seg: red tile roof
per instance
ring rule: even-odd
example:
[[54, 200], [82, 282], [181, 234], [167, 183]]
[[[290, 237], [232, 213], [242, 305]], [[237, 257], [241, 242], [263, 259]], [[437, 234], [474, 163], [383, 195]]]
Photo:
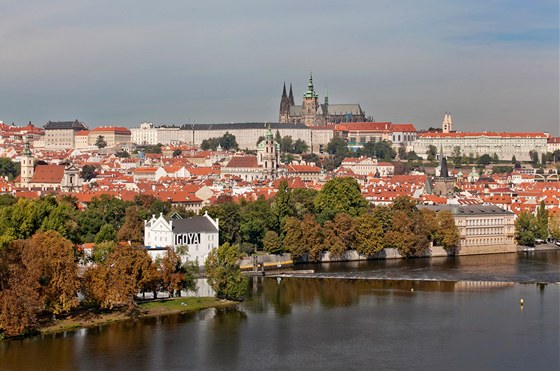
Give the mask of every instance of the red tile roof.
[[226, 168], [256, 168], [258, 167], [257, 158], [256, 156], [234, 156], [229, 162], [226, 166]]
[[35, 168], [34, 174], [32, 178], [31, 183], [61, 183], [64, 175], [64, 171], [65, 167], [64, 165], [37, 165]]

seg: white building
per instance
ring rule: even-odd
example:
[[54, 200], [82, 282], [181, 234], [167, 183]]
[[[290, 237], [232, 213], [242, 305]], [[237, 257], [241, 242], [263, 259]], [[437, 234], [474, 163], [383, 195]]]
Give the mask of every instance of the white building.
[[441, 148], [442, 153], [447, 156], [451, 156], [455, 147], [459, 147], [462, 154], [475, 157], [486, 154], [491, 155], [496, 154], [500, 160], [511, 160], [513, 156], [519, 161], [530, 161], [529, 151], [535, 151], [539, 154], [547, 152], [547, 142], [548, 134], [541, 132], [504, 132], [500, 133], [496, 132], [451, 132], [447, 133], [437, 132], [427, 132], [419, 134], [414, 146], [414, 151], [420, 156], [424, 156], [431, 145], [435, 146], [439, 153]]
[[186, 258], [190, 261], [195, 261], [199, 265], [203, 265], [211, 250], [218, 247], [219, 243], [219, 228], [218, 219], [214, 220], [206, 213], [202, 216], [196, 216], [184, 219], [174, 213], [167, 221], [161, 214], [157, 219], [154, 214], [151, 219], [145, 222], [144, 239], [144, 243], [150, 256], [154, 259], [165, 254], [167, 247], [171, 247], [175, 249], [181, 246], [185, 246], [188, 250]]

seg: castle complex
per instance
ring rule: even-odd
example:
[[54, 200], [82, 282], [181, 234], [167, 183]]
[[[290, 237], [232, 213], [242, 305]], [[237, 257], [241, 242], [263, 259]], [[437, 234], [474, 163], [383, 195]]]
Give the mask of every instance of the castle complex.
[[279, 123], [302, 123], [308, 126], [319, 126], [333, 123], [354, 122], [362, 122], [367, 121], [364, 113], [359, 104], [329, 104], [328, 95], [325, 97], [323, 105], [319, 103], [319, 97], [314, 88], [312, 76], [310, 74], [307, 91], [303, 96], [303, 100], [301, 105], [296, 105], [295, 103], [291, 83], [288, 95], [286, 92], [286, 87], [284, 83], [280, 106]]

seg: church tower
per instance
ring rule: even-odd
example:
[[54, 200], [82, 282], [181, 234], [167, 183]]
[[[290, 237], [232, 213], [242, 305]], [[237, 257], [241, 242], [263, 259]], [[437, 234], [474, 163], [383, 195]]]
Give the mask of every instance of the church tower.
[[303, 122], [306, 126], [314, 126], [317, 118], [317, 110], [319, 106], [318, 99], [318, 95], [315, 93], [313, 84], [312, 75], [310, 75], [307, 92], [303, 95], [303, 101], [301, 113]]
[[295, 105], [293, 92], [292, 89], [292, 84], [290, 83], [289, 95], [288, 97], [290, 106], [294, 106]]
[[21, 169], [20, 178], [20, 185], [23, 187], [27, 187], [31, 181], [33, 177], [34, 173], [34, 158], [31, 153], [28, 140], [26, 140], [20, 162]]
[[274, 141], [273, 135], [269, 124], [265, 134], [265, 139], [258, 144], [257, 157], [258, 165], [262, 167], [266, 174], [264, 178], [271, 179], [275, 178], [276, 174], [279, 164], [279, 144]]
[[453, 131], [453, 125], [451, 117], [451, 114], [446, 112], [444, 116], [444, 118], [442, 126], [442, 132], [445, 133], [449, 133]]
[[[279, 122], [281, 123], [285, 123], [289, 122], [290, 102], [290, 101], [286, 93], [286, 87], [285, 83], [284, 83], [280, 106]], [[291, 89], [290, 87], [290, 94], [292, 94]]]

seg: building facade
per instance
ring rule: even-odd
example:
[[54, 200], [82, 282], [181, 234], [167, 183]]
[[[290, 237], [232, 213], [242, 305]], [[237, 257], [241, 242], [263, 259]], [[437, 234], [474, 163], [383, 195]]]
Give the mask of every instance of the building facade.
[[515, 230], [514, 225], [515, 215], [513, 212], [504, 210], [496, 206], [489, 206], [471, 205], [467, 206], [449, 205], [439, 205], [435, 206], [419, 205], [420, 208], [426, 208], [438, 212], [442, 210], [448, 210], [453, 214], [460, 236], [460, 241], [456, 251], [458, 255], [466, 255], [496, 253], [517, 252], [517, 247], [515, 241]]
[[519, 161], [530, 161], [529, 151], [536, 151], [540, 155], [547, 151], [547, 140], [548, 136], [546, 133], [534, 132], [519, 133], [509, 132], [452, 132], [448, 133], [436, 132], [426, 132], [418, 135], [418, 139], [414, 142], [414, 151], [420, 156], [424, 156], [431, 145], [437, 148], [440, 155], [451, 156], [456, 146], [460, 148], [461, 154], [470, 155], [474, 157], [481, 156], [485, 154], [491, 155], [496, 154], [500, 160], [511, 160], [513, 156]]
[[45, 137], [44, 137], [46, 149], [70, 149], [75, 148], [75, 138], [76, 132], [87, 130], [87, 127], [82, 123], [77, 120], [73, 121], [59, 122], [53, 122], [49, 121], [44, 127]]
[[157, 218], [153, 214], [151, 219], [144, 222], [144, 243], [149, 254], [154, 258], [162, 256], [168, 247], [173, 248], [176, 250], [180, 247], [186, 247], [187, 252], [185, 257], [190, 261], [196, 262], [199, 265], [203, 265], [211, 250], [219, 246], [219, 223], [218, 219], [214, 220], [206, 213], [202, 216], [195, 216], [183, 219], [176, 214], [167, 219], [161, 215]]

